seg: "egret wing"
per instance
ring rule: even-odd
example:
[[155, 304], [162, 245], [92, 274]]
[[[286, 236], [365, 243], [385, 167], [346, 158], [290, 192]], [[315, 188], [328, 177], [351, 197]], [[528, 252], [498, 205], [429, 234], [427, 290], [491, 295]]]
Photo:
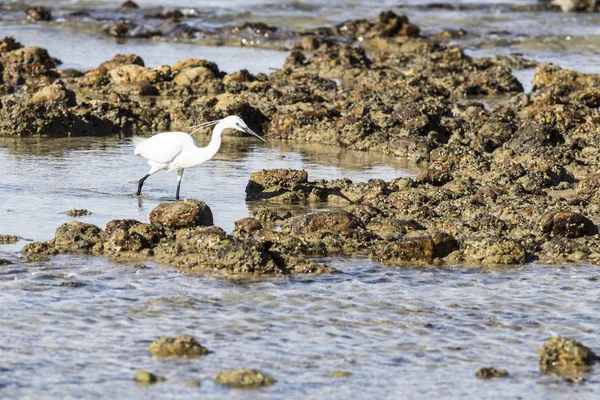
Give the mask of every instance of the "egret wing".
[[139, 155], [155, 163], [166, 164], [173, 160], [183, 149], [185, 145], [189, 146], [191, 144], [195, 145], [195, 142], [191, 136], [183, 132], [165, 132], [153, 136], [143, 141], [136, 141], [136, 146], [134, 150], [134, 155]]

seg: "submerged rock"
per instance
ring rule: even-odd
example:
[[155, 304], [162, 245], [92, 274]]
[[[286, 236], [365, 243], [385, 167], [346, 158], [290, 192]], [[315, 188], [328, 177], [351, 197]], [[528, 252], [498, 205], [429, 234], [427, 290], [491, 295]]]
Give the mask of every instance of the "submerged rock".
[[571, 374], [580, 371], [588, 370], [598, 359], [597, 355], [590, 349], [573, 339], [557, 336], [549, 339], [542, 345], [539, 351], [539, 362], [541, 371], [545, 373]]
[[13, 235], [0, 235], [0, 244], [12, 244], [17, 242], [18, 241], [18, 237]]
[[74, 209], [76, 208], [69, 210], [66, 213], [68, 216], [75, 217], [87, 216], [92, 214], [91, 212], [86, 209]]
[[167, 380], [164, 377], [156, 375], [147, 371], [144, 371], [140, 370], [135, 373], [133, 380], [137, 383], [144, 385], [147, 385]]
[[503, 369], [497, 369], [493, 367], [481, 367], [476, 373], [477, 378], [485, 379], [498, 378], [502, 377], [506, 377], [509, 375], [507, 371]]
[[255, 369], [242, 368], [240, 369], [219, 372], [214, 379], [215, 382], [219, 384], [237, 388], [255, 388], [269, 386], [276, 382], [274, 378]]
[[330, 373], [330, 376], [337, 378], [344, 378], [349, 377], [353, 375], [353, 373], [348, 371], [335, 370]]
[[152, 356], [161, 357], [177, 356], [187, 358], [196, 358], [208, 354], [208, 349], [202, 346], [197, 340], [190, 336], [179, 336], [175, 337], [161, 337], [150, 344], [149, 351]]

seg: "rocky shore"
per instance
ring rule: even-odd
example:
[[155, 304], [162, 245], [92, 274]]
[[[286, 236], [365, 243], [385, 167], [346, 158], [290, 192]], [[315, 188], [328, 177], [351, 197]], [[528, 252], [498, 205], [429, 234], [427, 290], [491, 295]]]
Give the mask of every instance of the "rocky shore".
[[[253, 75], [244, 70], [227, 74], [211, 61], [192, 59], [149, 69], [138, 55], [119, 55], [89, 71], [59, 70], [59, 62], [41, 48], [27, 47], [6, 37], [0, 45], [2, 76], [0, 107], [0, 136], [33, 136], [120, 135], [178, 129], [236, 113], [253, 129], [271, 139], [299, 140], [414, 159], [421, 163], [424, 171], [414, 179], [378, 180], [360, 183], [343, 180], [309, 182], [306, 171], [278, 170], [258, 171], [249, 178], [247, 200], [281, 205], [327, 203], [336, 211], [296, 217], [272, 215], [265, 209], [253, 220], [242, 221], [232, 236], [204, 221], [190, 227], [113, 220], [105, 230], [74, 223], [60, 228], [54, 245], [28, 246], [26, 252], [67, 251], [74, 245], [63, 237], [87, 237], [84, 249], [92, 253], [153, 252], [162, 260], [201, 273], [200, 260], [185, 256], [194, 248], [193, 240], [216, 244], [217, 249], [204, 255], [215, 271], [225, 249], [250, 255], [247, 264], [235, 266], [231, 273], [293, 273], [297, 260], [289, 258], [337, 254], [366, 255], [387, 264], [496, 264], [600, 262], [600, 238], [596, 224], [599, 218], [600, 156], [597, 145], [600, 132], [600, 75], [588, 75], [515, 57], [471, 58], [460, 49], [420, 35], [420, 30], [405, 17], [388, 11], [371, 20], [352, 20], [327, 30], [307, 31], [282, 68], [269, 75]], [[532, 92], [527, 94], [510, 70], [536, 66]], [[471, 96], [505, 96], [506, 101], [492, 109]], [[298, 270], [312, 272], [326, 270], [306, 261]], [[273, 223], [281, 226], [281, 231], [263, 229]], [[165, 249], [160, 240], [172, 243]]]

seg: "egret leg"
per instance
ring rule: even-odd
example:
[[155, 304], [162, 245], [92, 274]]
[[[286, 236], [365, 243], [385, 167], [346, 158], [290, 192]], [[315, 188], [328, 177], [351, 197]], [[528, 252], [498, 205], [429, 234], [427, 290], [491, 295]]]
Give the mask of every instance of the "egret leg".
[[179, 200], [180, 188], [182, 177], [184, 170], [185, 169], [180, 169], [177, 171], [178, 175], [178, 183], [176, 193], [176, 200]]
[[136, 193], [138, 196], [141, 195], [141, 192], [144, 182], [151, 174], [146, 174], [144, 177], [139, 180], [137, 193]]

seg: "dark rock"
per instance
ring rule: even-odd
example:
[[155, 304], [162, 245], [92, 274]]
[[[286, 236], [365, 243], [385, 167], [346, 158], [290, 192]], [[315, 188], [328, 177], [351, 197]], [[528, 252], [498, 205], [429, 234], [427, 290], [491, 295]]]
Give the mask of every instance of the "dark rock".
[[51, 21], [52, 17], [51, 11], [45, 7], [38, 6], [36, 7], [31, 7], [26, 10], [26, 19], [32, 21]]
[[385, 11], [380, 13], [378, 19], [367, 20], [363, 19], [355, 20], [350, 20], [337, 25], [336, 30], [339, 35], [348, 36], [363, 39], [371, 39], [377, 37], [390, 37], [405, 36], [414, 37], [419, 35], [419, 28], [414, 25], [410, 24], [408, 18], [404, 15], [399, 16], [392, 11]]
[[449, 182], [453, 179], [451, 175], [447, 172], [439, 170], [431, 169], [427, 169], [419, 174], [416, 179], [416, 182], [420, 184], [429, 184], [433, 186], [442, 186]]
[[590, 255], [592, 253], [592, 249], [584, 243], [560, 236], [555, 236], [541, 246], [543, 253], [541, 261], [546, 262], [580, 262]]
[[56, 232], [54, 242], [55, 248], [60, 252], [64, 252], [83, 251], [87, 252], [101, 248], [102, 244], [106, 239], [105, 233], [99, 228], [97, 226], [76, 221], [72, 221], [64, 224], [59, 227]]
[[273, 191], [277, 192], [283, 188], [294, 187], [292, 186], [307, 183], [308, 179], [308, 175], [306, 171], [302, 170], [284, 169], [273, 169], [271, 170], [263, 170], [251, 174], [249, 182], [247, 185], [246, 190], [247, 200], [251, 200], [259, 198], [259, 194], [267, 189], [276, 188]]
[[564, 139], [555, 127], [547, 124], [542, 124], [534, 122], [528, 122], [516, 131], [513, 138], [507, 143], [507, 146], [515, 151], [520, 153], [524, 151], [532, 152], [548, 146], [553, 146], [564, 143]]
[[133, 231], [132, 228], [142, 223], [138, 221], [129, 219], [127, 220], [113, 220], [108, 223], [105, 230], [107, 237], [104, 245], [104, 249], [110, 252], [130, 251], [137, 252], [143, 249], [151, 247], [151, 243], [148, 239], [137, 232]]
[[357, 206], [352, 209], [351, 213], [359, 219], [365, 226], [376, 216], [382, 212], [376, 208], [365, 204]]
[[69, 210], [66, 213], [66, 215], [73, 217], [78, 217], [91, 215], [92, 213], [89, 211], [85, 209], [74, 209], [76, 208]]
[[570, 238], [576, 238], [584, 236], [598, 234], [598, 227], [590, 220], [584, 216], [578, 213], [567, 211], [565, 212], [549, 212], [544, 215], [541, 222], [542, 230], [544, 233], [556, 236], [562, 236]]
[[19, 42], [14, 39], [14, 37], [8, 36], [7, 36], [1, 41], [0, 42], [0, 55], [23, 47], [23, 45]]
[[57, 286], [63, 287], [78, 288], [86, 286], [86, 284], [82, 282], [73, 281], [69, 281], [67, 282], [62, 282]]
[[261, 224], [257, 219], [253, 218], [243, 218], [243, 219], [236, 221], [235, 222], [235, 230], [241, 232], [248, 233], [256, 231], [262, 229], [262, 225]]
[[129, 233], [136, 233], [143, 237], [148, 243], [153, 244], [158, 244], [161, 239], [166, 237], [167, 233], [162, 225], [154, 224], [139, 223], [131, 226], [128, 230]]
[[154, 208], [150, 214], [150, 222], [176, 229], [199, 226], [208, 226], [213, 225], [213, 216], [209, 207], [204, 202], [190, 199], [173, 203], [163, 203]]
[[120, 8], [123, 9], [138, 9], [139, 7], [139, 5], [133, 1], [132, 0], [128, 0], [121, 4]]
[[135, 54], [131, 54], [125, 55], [121, 54], [117, 54], [109, 61], [104, 62], [99, 65], [97, 69], [103, 69], [107, 71], [111, 70], [120, 66], [129, 65], [137, 65], [143, 67], [145, 66], [143, 59], [139, 56]]
[[477, 378], [485, 379], [498, 378], [502, 377], [506, 377], [509, 375], [507, 371], [503, 369], [497, 369], [493, 367], [481, 367], [476, 373]]

